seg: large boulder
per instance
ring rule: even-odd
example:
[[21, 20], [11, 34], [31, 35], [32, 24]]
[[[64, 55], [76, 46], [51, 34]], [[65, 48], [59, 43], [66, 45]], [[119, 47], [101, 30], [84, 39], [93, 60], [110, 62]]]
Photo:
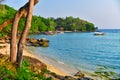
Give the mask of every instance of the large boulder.
[[50, 45], [47, 43], [43, 43], [42, 47], [43, 46], [44, 47], [48, 47]]
[[37, 44], [39, 41], [37, 39], [31, 38], [26, 39], [28, 40], [28, 42], [35, 44]]

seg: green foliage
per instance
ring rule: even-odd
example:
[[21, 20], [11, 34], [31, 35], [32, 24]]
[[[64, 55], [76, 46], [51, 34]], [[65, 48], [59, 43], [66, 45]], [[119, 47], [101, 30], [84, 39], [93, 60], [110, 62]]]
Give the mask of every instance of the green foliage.
[[[83, 31], [81, 32], [88, 31], [95, 31], [95, 27], [93, 23], [88, 22], [84, 20], [82, 20], [79, 18], [74, 18], [71, 16], [65, 18], [61, 18], [59, 17], [55, 19], [53, 17], [47, 18], [46, 18], [39, 16], [33, 16], [31, 26], [30, 32], [34, 33], [37, 32], [51, 31], [55, 31], [59, 25], [59, 27], [63, 27], [65, 31]], [[16, 12], [16, 10], [11, 7], [10, 7], [6, 5], [2, 5], [1, 3], [0, 8], [0, 24], [4, 23], [4, 22], [13, 18], [14, 18], [14, 16]], [[25, 25], [25, 22], [26, 18], [21, 18], [18, 27], [19, 25], [18, 30], [21, 31], [22, 31]], [[10, 25], [6, 27], [3, 29], [4, 34], [5, 32], [9, 32], [11, 30], [11, 26], [13, 25]]]
[[11, 7], [10, 7], [6, 5], [1, 5], [4, 6], [4, 9], [0, 9], [0, 24], [1, 24], [7, 20], [12, 19], [14, 16], [16, 12], [16, 10]]
[[25, 25], [25, 22], [26, 18], [21, 18], [19, 23], [18, 26], [19, 26], [18, 29], [20, 31], [22, 31]]
[[114, 78], [117, 80], [118, 80], [117, 77], [119, 76], [115, 76], [118, 74], [114, 72], [113, 73], [112, 69], [106, 66], [100, 66], [99, 69], [98, 67], [94, 73], [96, 74], [93, 76], [96, 76], [102, 79], [103, 80], [110, 80]]
[[17, 69], [17, 71], [16, 80], [41, 80], [39, 79], [44, 80], [45, 80], [47, 79], [39, 74], [32, 72], [28, 67], [30, 64], [29, 65], [27, 61], [23, 61], [22, 63], [22, 67]]
[[[0, 6], [2, 6], [2, 8], [0, 8], [0, 25], [4, 23], [4, 22], [13, 18], [16, 12], [17, 11], [13, 9], [13, 8], [6, 5], [2, 5], [2, 3]], [[0, 31], [0, 36], [5, 36], [9, 33], [6, 33], [11, 30], [11, 25], [9, 25], [5, 27], [2, 31], [1, 33]]]
[[95, 27], [93, 23], [88, 22], [84, 20], [82, 20], [78, 18], [74, 18], [71, 16], [69, 17], [63, 18], [59, 18], [55, 19], [56, 24], [59, 26], [63, 27], [65, 29], [63, 30], [70, 31], [80, 31], [84, 32], [85, 31], [95, 31]]
[[[47, 78], [45, 76], [38, 73], [34, 72], [29, 69], [29, 66], [33, 66], [30, 64], [29, 63], [28, 61], [24, 61], [22, 62], [22, 66], [23, 67], [19, 68], [16, 69], [14, 65], [9, 61], [8, 57], [4, 56], [1, 56], [0, 54], [0, 80], [52, 80], [52, 78], [51, 77]], [[41, 73], [43, 74], [47, 73], [47, 70], [45, 69], [43, 69]]]
[[10, 80], [14, 78], [14, 75], [12, 74], [14, 74], [12, 70], [8, 70], [5, 66], [0, 66], [0, 80], [4, 80], [2, 79], [6, 80]]
[[0, 37], [3, 37], [7, 35], [7, 32], [6, 34], [3, 30], [1, 33], [0, 31]]

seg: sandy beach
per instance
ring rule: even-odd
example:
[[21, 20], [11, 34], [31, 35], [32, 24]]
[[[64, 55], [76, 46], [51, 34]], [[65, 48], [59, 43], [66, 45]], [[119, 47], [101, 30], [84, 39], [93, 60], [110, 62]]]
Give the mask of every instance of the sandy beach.
[[[29, 51], [25, 49], [24, 48], [24, 52], [23, 55], [26, 56], [32, 57], [37, 59], [46, 64], [47, 65], [47, 69], [50, 70], [50, 71], [62, 76], [73, 76], [73, 74], [70, 74], [62, 70], [58, 67], [53, 66], [53, 65], [46, 62], [46, 61], [39, 57], [35, 55]], [[4, 44], [0, 44], [0, 46], [4, 46], [4, 48], [0, 49], [0, 54], [5, 54], [9, 55], [10, 51], [10, 44], [6, 43]], [[95, 80], [96, 80], [96, 78], [89, 75], [85, 73], [84, 73], [86, 77], [89, 77]], [[69, 68], [68, 70], [70, 70]], [[59, 65], [58, 64], [58, 66], [59, 66]]]
[[[47, 65], [47, 69], [51, 71], [56, 73], [57, 74], [62, 75], [60, 76], [64, 76], [69, 75], [65, 73], [55, 67], [54, 67], [50, 64], [45, 63], [44, 61], [36, 56], [25, 49], [24, 50], [24, 54], [22, 55], [32, 57], [37, 59], [46, 64]], [[4, 48], [0, 49], [0, 54], [8, 54], [9, 56], [10, 50], [10, 44], [6, 43], [4, 44], [0, 44], [0, 46], [4, 46]]]

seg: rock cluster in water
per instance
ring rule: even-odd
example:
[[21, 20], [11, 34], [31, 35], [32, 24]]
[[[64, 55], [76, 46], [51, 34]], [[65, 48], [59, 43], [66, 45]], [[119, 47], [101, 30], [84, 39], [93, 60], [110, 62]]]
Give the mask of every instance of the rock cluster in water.
[[[26, 45], [38, 47], [40, 46], [44, 47], [48, 47], [49, 45], [49, 40], [48, 40], [45, 38], [39, 39], [31, 38], [27, 38], [26, 41]], [[11, 40], [9, 36], [7, 36], [3, 38], [0, 38], [0, 42], [1, 44], [10, 43], [10, 39]]]
[[39, 39], [31, 38], [27, 38], [27, 45], [31, 46], [40, 47], [38, 46], [47, 47], [49, 46], [49, 40], [48, 40], [45, 38]]

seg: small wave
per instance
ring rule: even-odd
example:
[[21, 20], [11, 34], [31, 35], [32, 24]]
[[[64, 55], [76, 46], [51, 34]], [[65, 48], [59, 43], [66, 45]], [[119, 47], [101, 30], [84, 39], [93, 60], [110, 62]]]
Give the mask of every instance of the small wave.
[[58, 63], [63, 64], [64, 64], [64, 62], [58, 61], [57, 60]]

